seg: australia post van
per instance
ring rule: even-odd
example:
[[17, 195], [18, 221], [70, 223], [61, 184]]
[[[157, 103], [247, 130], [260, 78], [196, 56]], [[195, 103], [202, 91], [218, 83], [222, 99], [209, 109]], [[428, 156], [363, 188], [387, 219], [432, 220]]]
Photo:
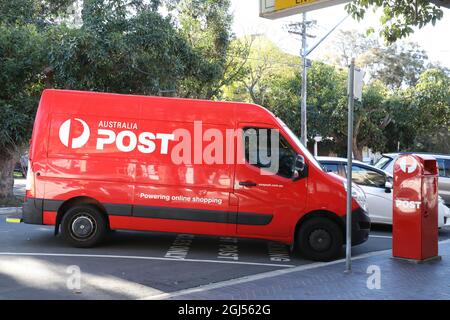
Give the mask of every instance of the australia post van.
[[[329, 260], [340, 256], [345, 236], [346, 190], [343, 178], [324, 172], [316, 160], [284, 123], [263, 107], [251, 104], [60, 90], [44, 90], [36, 115], [30, 146], [27, 182], [22, 221], [31, 224], [52, 225], [63, 238], [76, 247], [90, 247], [99, 243], [109, 231], [116, 229], [213, 235], [267, 239], [290, 245], [307, 258], [315, 260]], [[357, 245], [367, 240], [370, 227], [364, 192], [355, 185], [352, 208], [352, 244]]]

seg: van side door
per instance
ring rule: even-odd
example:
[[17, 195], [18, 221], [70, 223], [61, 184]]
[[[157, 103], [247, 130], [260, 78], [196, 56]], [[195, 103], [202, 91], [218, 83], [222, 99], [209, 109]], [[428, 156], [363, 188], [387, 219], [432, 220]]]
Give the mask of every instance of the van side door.
[[[238, 132], [241, 136], [236, 147], [238, 148], [234, 184], [234, 193], [238, 198], [237, 235], [243, 236], [258, 236], [270, 238], [278, 238], [289, 237], [292, 233], [296, 222], [306, 203], [306, 195], [307, 177], [294, 181], [292, 169], [297, 154], [281, 132], [269, 125], [262, 124], [240, 123]], [[267, 162], [267, 155], [272, 156], [273, 150], [277, 150], [279, 154], [278, 168], [274, 171], [270, 169], [274, 158]], [[271, 149], [271, 132], [275, 129], [279, 134], [278, 142]]]

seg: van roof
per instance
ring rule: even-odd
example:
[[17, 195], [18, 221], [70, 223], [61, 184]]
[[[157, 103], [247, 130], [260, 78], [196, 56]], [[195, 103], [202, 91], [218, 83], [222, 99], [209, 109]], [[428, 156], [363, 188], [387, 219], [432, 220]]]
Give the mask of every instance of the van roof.
[[[125, 94], [95, 92], [91, 91], [64, 90], [56, 89], [45, 89], [42, 95], [40, 108], [45, 108], [47, 104], [51, 105], [52, 112], [57, 112], [54, 108], [60, 109], [75, 115], [84, 114], [101, 117], [112, 117], [159, 120], [166, 121], [202, 121], [206, 123], [229, 125], [234, 125], [235, 121], [244, 122], [272, 122], [274, 115], [268, 110], [258, 105], [249, 103], [225, 101], [214, 101], [198, 99], [178, 98]], [[213, 109], [218, 106], [221, 109]]]

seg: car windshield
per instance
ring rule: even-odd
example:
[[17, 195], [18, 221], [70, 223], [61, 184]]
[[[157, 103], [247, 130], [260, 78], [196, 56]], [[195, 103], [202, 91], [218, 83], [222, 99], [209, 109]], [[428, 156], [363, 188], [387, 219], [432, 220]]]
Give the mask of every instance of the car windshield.
[[291, 130], [281, 119], [277, 117], [276, 119], [283, 128], [288, 135], [292, 139], [302, 152], [305, 157], [311, 160], [311, 164], [312, 163], [318, 168], [323, 171], [323, 168], [315, 158], [309, 151], [306, 147], [304, 147], [300, 140], [298, 138]]
[[392, 159], [392, 158], [385, 156], [384, 156], [378, 160], [374, 165], [376, 168], [381, 169], [385, 168]]

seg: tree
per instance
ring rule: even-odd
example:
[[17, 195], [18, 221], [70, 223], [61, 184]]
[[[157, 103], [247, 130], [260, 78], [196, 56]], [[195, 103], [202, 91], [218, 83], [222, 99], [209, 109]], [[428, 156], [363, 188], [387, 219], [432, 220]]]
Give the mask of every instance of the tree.
[[368, 62], [372, 67], [373, 78], [380, 80], [393, 90], [401, 88], [403, 86], [414, 86], [418, 80], [420, 75], [426, 68], [426, 63], [428, 59], [427, 52], [414, 43], [406, 43], [401, 45], [395, 44], [385, 47], [373, 49], [372, 60]]
[[404, 86], [410, 86], [416, 83], [421, 73], [427, 68], [428, 58], [426, 51], [415, 43], [407, 42], [402, 42], [396, 43], [386, 46], [379, 43], [378, 39], [366, 35], [355, 30], [350, 30], [346, 31], [339, 31], [335, 39], [325, 52], [325, 56], [326, 60], [346, 68], [350, 63], [351, 58], [355, 57], [357, 66], [364, 69], [368, 74], [370, 81], [377, 80], [381, 81], [392, 90], [396, 90]]
[[17, 151], [27, 140], [30, 135], [38, 99], [43, 86], [43, 72], [45, 64], [44, 39], [34, 26], [30, 25], [21, 26], [0, 24], [0, 70], [3, 70], [0, 74], [0, 150], [0, 199], [13, 198], [13, 186], [14, 182], [12, 174], [17, 156]]
[[[370, 8], [382, 8], [382, 15], [380, 19], [381, 27], [379, 34], [384, 38], [387, 43], [392, 43], [400, 39], [405, 37], [414, 32], [413, 27], [417, 27], [421, 28], [430, 23], [433, 25], [442, 18], [444, 12], [440, 9], [440, 5], [445, 5], [448, 7], [450, 4], [449, 0], [435, 0], [431, 1], [425, 0], [418, 0], [414, 1], [406, 0], [356, 0], [346, 5], [347, 11], [351, 14], [354, 19], [361, 20], [364, 18], [366, 11]], [[371, 28], [369, 31], [373, 31]]]
[[[171, 90], [177, 90], [177, 86], [183, 79], [196, 73], [196, 66], [202, 57], [195, 53], [177, 32], [169, 18], [164, 18], [158, 13], [152, 10], [141, 10], [135, 15], [130, 17], [125, 14], [121, 15], [117, 10], [111, 10], [112, 16], [96, 15], [97, 9], [104, 1], [95, 1], [85, 2], [85, 10], [83, 14], [83, 25], [79, 28], [70, 28], [64, 25], [60, 25], [53, 28], [48, 32], [48, 41], [51, 45], [49, 51], [49, 62], [52, 68], [55, 87], [109, 92], [151, 94], [158, 95], [160, 91]], [[108, 10], [101, 10], [105, 15]]]
[[[230, 48], [230, 44], [233, 39], [233, 35], [231, 31], [232, 23], [232, 16], [229, 11], [230, 7], [230, 0], [166, 0], [166, 4], [169, 11], [175, 18], [181, 34], [200, 58], [194, 68], [195, 72], [193, 76], [185, 78], [178, 93], [183, 97], [204, 98], [208, 99], [220, 96], [223, 85], [233, 80], [225, 77], [226, 75], [230, 76], [239, 74], [229, 70], [237, 66], [227, 58]], [[232, 47], [230, 53], [233, 54], [240, 54], [239, 49], [236, 53], [236, 47]], [[238, 69], [242, 66], [237, 65]]]
[[231, 100], [235, 100], [256, 103], [254, 104], [266, 105], [266, 100], [271, 95], [271, 91], [276, 87], [274, 84], [278, 79], [287, 78], [293, 78], [299, 66], [299, 59], [283, 52], [264, 36], [258, 35], [253, 35], [239, 40], [250, 44], [250, 53], [245, 58], [245, 69], [242, 76], [225, 88], [224, 98]]
[[417, 132], [414, 147], [419, 151], [450, 153], [450, 77], [441, 70], [435, 69], [430, 69], [422, 73], [419, 80], [413, 90], [411, 100], [412, 109], [416, 110], [417, 119], [415, 125]]

